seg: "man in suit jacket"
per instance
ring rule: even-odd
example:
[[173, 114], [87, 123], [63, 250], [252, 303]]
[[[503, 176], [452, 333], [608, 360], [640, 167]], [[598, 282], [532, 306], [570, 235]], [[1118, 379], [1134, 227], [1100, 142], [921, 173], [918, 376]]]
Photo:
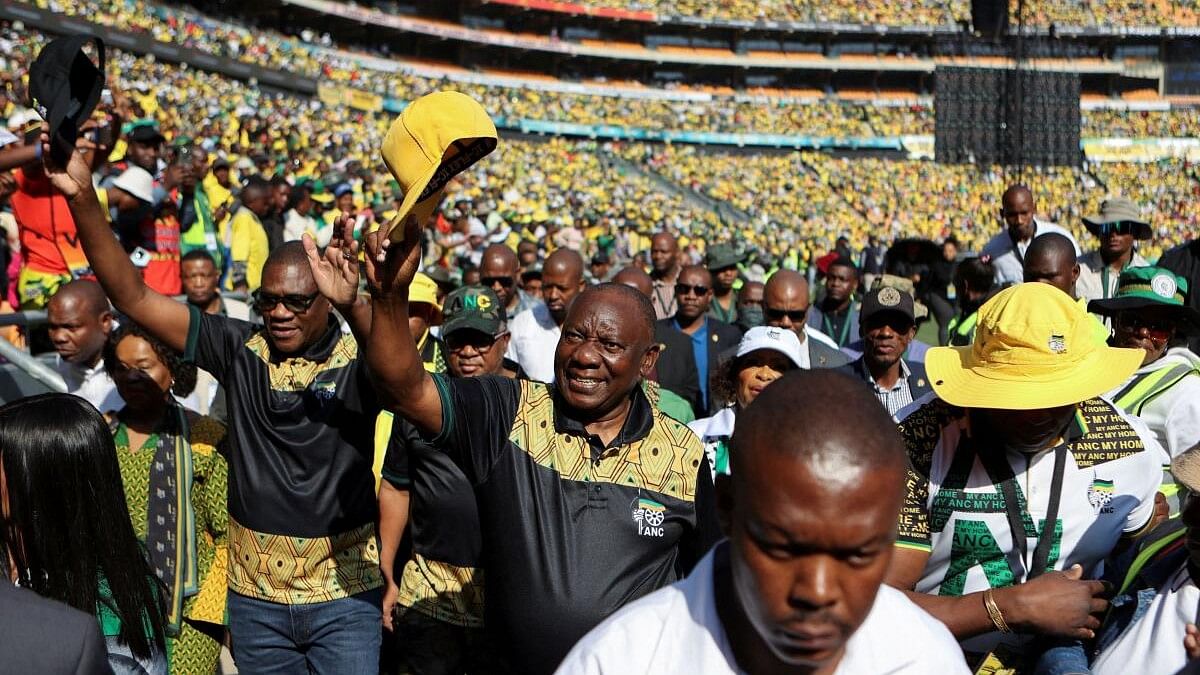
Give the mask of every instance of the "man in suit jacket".
[[676, 312], [672, 317], [658, 321], [660, 327], [677, 329], [689, 338], [692, 358], [687, 364], [682, 361], [658, 365], [659, 376], [673, 379], [686, 376], [674, 369], [685, 368], [695, 371], [699, 386], [699, 396], [690, 399], [697, 418], [707, 417], [720, 409], [724, 402], [714, 400], [709, 391], [709, 374], [716, 370], [721, 352], [736, 346], [741, 336], [741, 331], [734, 326], [707, 316], [713, 296], [711, 272], [703, 266], [693, 265], [680, 270], [674, 290], [677, 307]]
[[111, 675], [104, 640], [95, 617], [13, 585], [5, 579], [0, 579], [0, 673], [36, 673], [40, 675]]
[[864, 344], [863, 356], [851, 363], [838, 369], [871, 387], [882, 405], [892, 416], [931, 390], [923, 364], [915, 362], [910, 364], [902, 357], [916, 334], [913, 296], [894, 288], [884, 287], [869, 292], [862, 303], [860, 331]]
[[835, 348], [825, 344], [816, 339], [811, 339], [806, 330], [807, 317], [810, 304], [809, 285], [804, 276], [798, 272], [790, 270], [779, 270], [772, 275], [764, 289], [764, 314], [766, 325], [785, 328], [793, 331], [801, 341], [802, 347], [801, 355], [804, 360], [802, 367], [806, 369], [825, 368], [835, 368], [849, 363], [850, 359]]

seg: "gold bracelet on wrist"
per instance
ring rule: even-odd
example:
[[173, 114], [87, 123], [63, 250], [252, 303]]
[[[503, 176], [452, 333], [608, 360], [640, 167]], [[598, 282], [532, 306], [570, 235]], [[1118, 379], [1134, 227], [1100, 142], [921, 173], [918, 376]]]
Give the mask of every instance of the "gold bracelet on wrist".
[[1002, 613], [994, 599], [993, 592], [990, 588], [983, 593], [983, 601], [987, 612], [995, 628], [1002, 633], [1008, 634], [1012, 632], [1005, 620]]

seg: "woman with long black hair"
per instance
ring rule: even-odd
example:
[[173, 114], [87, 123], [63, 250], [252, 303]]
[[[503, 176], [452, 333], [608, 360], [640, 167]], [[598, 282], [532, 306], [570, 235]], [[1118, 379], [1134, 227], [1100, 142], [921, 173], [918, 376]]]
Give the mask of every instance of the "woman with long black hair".
[[104, 418], [85, 400], [66, 394], [47, 394], [22, 399], [0, 407], [0, 514], [4, 515], [0, 536], [0, 563], [12, 582], [97, 617], [108, 644], [109, 660], [115, 673], [166, 673], [163, 596], [132, 529], [121, 487], [121, 478], [112, 437]]

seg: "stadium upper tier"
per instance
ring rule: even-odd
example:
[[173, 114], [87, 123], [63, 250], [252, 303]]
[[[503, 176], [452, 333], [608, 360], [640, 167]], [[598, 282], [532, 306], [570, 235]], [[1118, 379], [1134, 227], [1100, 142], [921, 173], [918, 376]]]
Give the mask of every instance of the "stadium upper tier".
[[[978, 249], [1000, 226], [997, 215], [999, 195], [1012, 177], [992, 167], [945, 166], [926, 161], [834, 158], [820, 153], [780, 153], [710, 152], [697, 147], [552, 139], [535, 143], [505, 137], [495, 153], [458, 178], [449, 188], [447, 204], [466, 196], [488, 205], [511, 224], [542, 223], [549, 227], [610, 228], [615, 231], [648, 233], [665, 227], [706, 242], [736, 239], [777, 255], [786, 251], [825, 252], [843, 232], [858, 246], [872, 233], [885, 237], [958, 235], [969, 249]], [[186, 137], [239, 166], [248, 156], [262, 154], [288, 179], [317, 179], [328, 185], [349, 180], [361, 205], [382, 209], [393, 197], [394, 184], [377, 159], [390, 116], [358, 112], [312, 99], [262, 91], [244, 82], [111, 50], [108, 81], [125, 119], [147, 116], [157, 119], [170, 142]], [[1194, 237], [1200, 217], [1195, 205], [1199, 186], [1190, 164], [1179, 158], [1152, 163], [1094, 163], [1083, 169], [1056, 169], [1023, 176], [1038, 196], [1040, 213], [1072, 229], [1086, 247], [1094, 245], [1079, 219], [1109, 194], [1125, 194], [1143, 206], [1157, 235], [1142, 251], [1153, 260], [1166, 245]], [[0, 114], [11, 116], [23, 94], [23, 74], [43, 40], [36, 32], [1, 30], [0, 43], [8, 66], [0, 69], [0, 92]]]
[[[471, 71], [448, 64], [385, 59], [262, 30], [254, 30], [192, 12], [134, 0], [39, 0], [37, 4], [103, 24], [150, 35], [158, 40], [273, 69], [372, 92], [402, 102], [434, 90], [456, 88], [480, 100], [503, 127], [525, 128], [532, 122], [551, 124], [550, 131], [562, 134], [561, 125], [581, 125], [585, 130], [599, 126], [703, 134], [762, 134], [847, 139], [879, 139], [933, 134], [932, 100], [906, 92], [840, 91], [760, 89], [740, 92], [716, 88], [653, 89], [634, 82], [567, 82], [530, 72]], [[1200, 126], [1200, 110], [1186, 106], [1153, 110], [1092, 110], [1103, 98], [1092, 100], [1081, 121], [1084, 137], [1179, 137], [1193, 135]]]
[[[945, 26], [957, 31], [957, 23], [971, 20], [971, 2], [964, 0], [907, 0], [903, 2], [862, 2], [854, 0], [633, 0], [482, 0], [489, 3], [576, 15], [587, 15], [621, 20], [660, 23], [688, 23], [775, 25], [784, 29], [789, 24], [859, 24], [869, 26]], [[1132, 27], [1194, 27], [1200, 25], [1200, 12], [1194, 0], [1172, 0], [1168, 2], [1139, 2], [1135, 0], [1027, 0], [1024, 4], [1026, 25], [1110, 29], [1115, 32]], [[1017, 2], [1010, 2], [1011, 22], [1016, 23]]]

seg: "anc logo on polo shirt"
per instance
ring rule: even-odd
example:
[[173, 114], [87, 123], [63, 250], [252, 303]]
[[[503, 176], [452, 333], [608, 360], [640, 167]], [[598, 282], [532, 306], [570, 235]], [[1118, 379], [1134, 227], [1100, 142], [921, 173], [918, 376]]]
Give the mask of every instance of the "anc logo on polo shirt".
[[650, 537], [664, 537], [663, 525], [666, 515], [666, 507], [654, 500], [645, 498], [639, 498], [631, 502], [632, 517], [637, 525], [639, 536]]

